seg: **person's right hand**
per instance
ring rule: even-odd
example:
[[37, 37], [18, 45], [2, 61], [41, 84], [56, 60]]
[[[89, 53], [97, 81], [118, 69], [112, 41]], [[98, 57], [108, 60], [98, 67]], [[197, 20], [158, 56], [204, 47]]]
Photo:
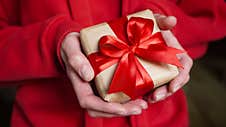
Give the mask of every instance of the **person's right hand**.
[[[190, 78], [190, 71], [192, 67], [193, 63], [193, 61], [191, 57], [186, 53], [180, 53], [182, 54], [177, 54], [178, 59], [182, 65], [183, 67], [184, 68], [179, 68], [179, 73], [168, 85], [164, 85], [156, 89], [150, 94], [149, 95], [147, 100], [151, 103], [155, 103], [163, 100], [172, 95], [177, 91], [183, 87], [185, 85], [186, 85]], [[166, 43], [169, 47], [173, 47], [185, 51], [180, 43], [170, 30], [176, 25], [177, 21], [176, 17], [172, 16], [166, 16], [158, 14], [154, 14], [154, 15], [159, 27], [161, 30], [162, 35]]]
[[94, 75], [93, 69], [92, 68], [89, 62], [86, 57], [82, 53], [80, 48], [79, 33], [72, 32], [67, 35], [62, 43], [61, 52], [61, 56], [64, 62], [66, 67], [66, 71], [69, 78], [70, 79], [79, 102], [80, 106], [88, 111], [89, 115], [93, 117], [116, 117], [120, 116], [137, 115], [141, 113], [142, 109], [146, 109], [148, 107], [147, 102], [141, 99], [137, 99], [124, 104], [115, 103], [111, 103], [103, 101], [101, 98], [95, 95], [94, 94], [89, 83], [88, 82], [93, 79]]

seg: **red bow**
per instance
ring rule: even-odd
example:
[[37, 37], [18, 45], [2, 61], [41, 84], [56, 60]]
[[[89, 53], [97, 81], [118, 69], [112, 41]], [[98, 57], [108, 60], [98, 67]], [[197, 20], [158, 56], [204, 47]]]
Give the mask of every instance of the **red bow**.
[[[151, 19], [146, 19], [137, 17], [133, 17], [128, 21], [126, 20], [127, 29], [126, 33], [127, 35], [120, 34], [120, 25], [122, 28], [123, 23], [118, 22], [110, 23], [111, 28], [116, 29], [115, 33], [120, 37], [120, 39], [116, 37], [112, 36], [103, 36], [99, 41], [99, 52], [89, 55], [90, 61], [95, 71], [96, 75], [107, 68], [116, 63], [118, 63], [118, 65], [113, 76], [108, 93], [123, 92], [129, 96], [133, 99], [142, 95], [149, 91], [154, 87], [153, 82], [151, 78], [142, 65], [141, 65], [136, 56], [148, 61], [153, 62], [157, 62], [175, 65], [182, 68], [182, 66], [176, 56], [176, 54], [183, 53], [183, 51], [174, 48], [168, 47], [165, 43], [163, 38], [160, 32], [158, 32], [152, 35], [153, 31], [154, 24]], [[125, 24], [125, 20], [120, 20], [123, 21]]]

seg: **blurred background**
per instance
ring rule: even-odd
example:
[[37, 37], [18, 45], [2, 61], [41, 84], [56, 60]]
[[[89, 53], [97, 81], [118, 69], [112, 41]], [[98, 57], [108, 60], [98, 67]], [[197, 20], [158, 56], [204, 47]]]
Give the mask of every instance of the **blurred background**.
[[0, 90], [0, 127], [10, 127], [10, 119], [12, 111], [14, 99], [15, 99], [16, 92], [16, 88], [11, 85], [10, 86], [12, 87], [1, 87]]
[[194, 61], [194, 64], [191, 73], [191, 79], [188, 84], [184, 88], [187, 95], [189, 109], [190, 115], [191, 127], [226, 127], [226, 38], [215, 42], [210, 43], [209, 48], [207, 54], [203, 57], [199, 59]]
[[[207, 54], [203, 57], [194, 61], [193, 68], [191, 72], [191, 79], [189, 83], [184, 87], [185, 92], [187, 95], [188, 103], [190, 118], [190, 127], [226, 127], [226, 37], [224, 39], [210, 43], [209, 48]], [[15, 98], [16, 87], [12, 87], [10, 84], [11, 87], [0, 87], [0, 127], [10, 127], [10, 117], [12, 112], [13, 102]]]

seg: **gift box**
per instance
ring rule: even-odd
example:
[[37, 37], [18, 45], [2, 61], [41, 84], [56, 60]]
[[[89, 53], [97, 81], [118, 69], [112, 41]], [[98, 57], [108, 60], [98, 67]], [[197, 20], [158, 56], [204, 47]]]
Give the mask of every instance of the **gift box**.
[[142, 96], [153, 89], [167, 83], [178, 75], [178, 67], [181, 67], [180, 63], [175, 55], [183, 52], [183, 51], [169, 47], [165, 43], [152, 12], [149, 10], [145, 10], [121, 18], [116, 20], [99, 24], [82, 29], [80, 32], [81, 45], [91, 64], [95, 72], [95, 82], [99, 95], [105, 100], [109, 102], [117, 102], [122, 103]]

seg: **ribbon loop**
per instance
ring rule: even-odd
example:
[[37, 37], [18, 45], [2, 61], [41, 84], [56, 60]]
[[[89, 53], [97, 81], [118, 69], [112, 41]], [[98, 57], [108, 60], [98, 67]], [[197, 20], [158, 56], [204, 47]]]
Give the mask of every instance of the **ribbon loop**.
[[122, 41], [112, 36], [104, 36], [100, 39], [99, 44], [99, 48], [101, 53], [107, 56], [114, 58], [119, 58], [128, 51], [129, 47], [129, 46]]
[[146, 40], [151, 37], [153, 31], [154, 23], [152, 20], [148, 19], [141, 18], [137, 17], [132, 17], [129, 21], [127, 27], [127, 32], [128, 38], [130, 42], [130, 44], [139, 43], [140, 43]]

